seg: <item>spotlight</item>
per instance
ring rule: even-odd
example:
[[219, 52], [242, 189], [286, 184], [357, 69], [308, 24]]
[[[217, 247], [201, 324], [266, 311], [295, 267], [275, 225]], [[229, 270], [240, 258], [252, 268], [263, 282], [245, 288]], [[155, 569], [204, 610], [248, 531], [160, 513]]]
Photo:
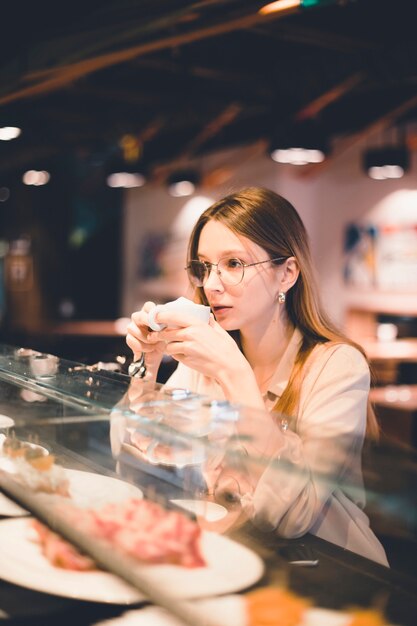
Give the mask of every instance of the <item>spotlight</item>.
[[120, 172], [114, 172], [108, 175], [107, 180], [107, 185], [112, 188], [130, 188], [141, 187], [145, 184], [146, 180], [144, 175], [138, 172], [135, 173], [122, 171]]
[[198, 174], [193, 170], [183, 170], [174, 172], [168, 177], [167, 184], [170, 195], [177, 197], [189, 196], [194, 192], [199, 180]]
[[382, 148], [371, 149], [364, 153], [363, 158], [363, 167], [368, 176], [376, 180], [380, 180], [400, 178], [405, 174], [409, 166], [409, 154], [406, 146], [387, 146]]
[[3, 126], [5, 127], [0, 127], [0, 140], [4, 141], [8, 141], [12, 140], [16, 138], [21, 134], [21, 130], [19, 127], [9, 126]]
[[108, 186], [112, 188], [133, 188], [142, 187], [146, 182], [146, 175], [144, 166], [139, 162], [127, 162], [123, 159], [118, 158], [111, 161], [106, 168], [107, 172], [106, 181]]
[[27, 170], [23, 175], [22, 180], [25, 185], [40, 186], [46, 185], [50, 179], [50, 173], [45, 170]]
[[295, 165], [303, 165], [322, 162], [325, 158], [326, 154], [328, 150], [324, 134], [314, 122], [310, 121], [301, 123], [290, 128], [283, 129], [276, 134], [270, 144], [269, 152], [272, 159], [276, 162]]

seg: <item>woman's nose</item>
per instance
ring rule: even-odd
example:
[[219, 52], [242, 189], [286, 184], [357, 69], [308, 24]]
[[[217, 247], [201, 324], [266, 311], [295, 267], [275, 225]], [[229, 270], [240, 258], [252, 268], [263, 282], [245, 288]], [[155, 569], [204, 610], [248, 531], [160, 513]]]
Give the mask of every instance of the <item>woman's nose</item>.
[[214, 290], [218, 291], [219, 290], [223, 290], [223, 284], [220, 278], [220, 273], [217, 266], [212, 265], [207, 279], [204, 285], [204, 289]]

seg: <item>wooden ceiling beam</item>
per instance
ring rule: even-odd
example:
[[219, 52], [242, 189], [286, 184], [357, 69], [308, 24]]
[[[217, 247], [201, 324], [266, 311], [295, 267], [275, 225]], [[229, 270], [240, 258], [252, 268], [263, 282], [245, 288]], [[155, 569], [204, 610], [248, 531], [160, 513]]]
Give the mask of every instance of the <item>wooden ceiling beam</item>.
[[162, 116], [155, 116], [137, 135], [138, 141], [143, 144], [152, 140], [153, 140], [164, 126], [167, 120]]
[[57, 68], [53, 75], [38, 83], [21, 88], [0, 97], [0, 106], [17, 100], [40, 95], [54, 91], [99, 70], [118, 64], [123, 63], [144, 55], [167, 49], [185, 45], [209, 38], [226, 34], [233, 31], [249, 28], [256, 24], [260, 24], [281, 18], [289, 14], [299, 12], [298, 7], [284, 12], [263, 15], [259, 13], [254, 13], [202, 28], [197, 28], [191, 31], [155, 40], [117, 51], [97, 56], [66, 66]]
[[152, 179], [154, 183], [162, 183], [170, 172], [180, 167], [186, 167], [193, 157], [197, 149], [207, 141], [217, 135], [221, 130], [234, 121], [241, 112], [242, 108], [239, 104], [233, 103], [228, 106], [218, 115], [205, 126], [188, 144], [180, 153], [170, 159], [169, 163], [160, 163], [154, 166], [152, 173]]
[[136, 21], [132, 20], [119, 22], [120, 9], [116, 1], [116, 15], [113, 15], [111, 26], [91, 29], [87, 32], [73, 33], [69, 36], [49, 41], [46, 48], [50, 48], [52, 55], [56, 57], [56, 51], [62, 49], [59, 66], [33, 70], [22, 79], [31, 81], [52, 76], [63, 67], [67, 66], [91, 55], [101, 53], [103, 49], [119, 46], [130, 39], [138, 39], [142, 36], [148, 37], [152, 34], [155, 34], [162, 29], [171, 29], [185, 21], [193, 21], [196, 17], [193, 6], [188, 3], [185, 7], [144, 23], [143, 15], [139, 15]]
[[316, 117], [318, 114], [330, 105], [343, 97], [365, 79], [366, 75], [364, 72], [359, 72], [352, 75], [345, 80], [329, 89], [321, 95], [303, 107], [295, 114], [294, 119], [295, 121], [299, 122]]
[[232, 103], [225, 108], [221, 113], [203, 127], [201, 131], [196, 135], [180, 153], [176, 159], [176, 161], [190, 159], [195, 154], [196, 150], [223, 130], [227, 126], [233, 122], [238, 117], [242, 110], [242, 106], [236, 103]]
[[252, 96], [254, 93], [257, 98], [270, 98], [273, 94], [272, 86], [268, 88], [259, 83], [259, 76], [254, 74], [244, 73], [238, 69], [235, 71], [231, 71], [224, 68], [216, 69], [195, 64], [184, 67], [184, 64], [174, 62], [168, 59], [160, 59], [140, 57], [135, 63], [135, 67], [138, 66], [142, 68], [155, 70], [171, 74], [176, 74], [180, 75], [185, 73], [190, 76], [207, 80], [215, 81], [220, 83], [235, 84], [242, 89], [242, 85], [247, 84], [251, 85], [250, 92]]

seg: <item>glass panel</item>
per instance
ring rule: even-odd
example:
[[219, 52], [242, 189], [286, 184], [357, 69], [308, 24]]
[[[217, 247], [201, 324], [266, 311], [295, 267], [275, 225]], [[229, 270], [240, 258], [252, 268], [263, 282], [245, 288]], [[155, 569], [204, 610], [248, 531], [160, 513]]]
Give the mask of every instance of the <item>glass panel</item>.
[[[317, 499], [317, 512], [328, 494], [335, 495], [341, 509], [357, 502], [358, 528], [366, 489], [367, 509], [378, 533], [398, 551], [401, 541], [412, 557], [415, 544], [417, 517], [415, 489], [417, 468], [414, 452], [368, 444], [366, 448], [363, 474], [345, 471], [344, 460], [354, 442], [349, 438], [332, 441], [325, 455], [315, 455], [310, 443], [308, 466], [304, 463], [290, 417], [255, 410], [201, 396], [182, 389], [171, 389], [110, 372], [100, 371], [48, 355], [2, 345], [0, 359], [0, 486], [9, 497], [0, 494], [0, 515], [11, 518], [0, 522], [0, 544], [6, 555], [6, 569], [0, 567], [0, 579], [63, 596], [75, 590], [60, 583], [60, 568], [51, 579], [40, 574], [29, 580], [8, 562], [8, 546], [30, 554], [44, 535], [40, 528], [34, 536], [31, 520], [24, 518], [14, 499], [73, 542], [97, 562], [186, 620], [187, 607], [182, 602], [200, 596], [242, 592], [253, 585], [282, 584], [283, 577], [290, 587], [302, 595], [311, 595], [319, 605], [340, 609], [353, 604], [372, 605], [382, 579], [395, 601], [388, 608], [397, 623], [411, 623], [408, 612], [402, 613], [397, 593], [412, 594], [417, 585], [415, 568], [401, 572], [401, 585], [393, 577], [404, 561], [394, 562], [391, 570], [336, 546], [328, 529], [314, 528], [304, 501]], [[132, 603], [138, 600], [138, 592], [113, 578], [111, 584], [84, 585], [77, 598], [99, 602]], [[329, 596], [311, 583], [311, 578], [295, 574], [293, 562], [310, 568], [319, 565], [328, 585], [333, 579], [335, 562], [347, 582], [342, 591], [335, 588]], [[143, 570], [141, 562], [165, 562], [176, 564], [175, 583], [160, 570]], [[58, 559], [69, 559], [70, 569], [92, 567], [91, 561], [58, 549]], [[198, 625], [201, 615], [191, 612], [190, 622]], [[23, 571], [30, 572], [30, 562]]]

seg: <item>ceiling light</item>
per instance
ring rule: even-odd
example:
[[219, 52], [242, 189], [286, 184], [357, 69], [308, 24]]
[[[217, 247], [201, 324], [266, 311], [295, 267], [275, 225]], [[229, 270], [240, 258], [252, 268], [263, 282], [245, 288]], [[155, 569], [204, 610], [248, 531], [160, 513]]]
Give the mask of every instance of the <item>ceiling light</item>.
[[146, 182], [146, 170], [142, 161], [137, 159], [127, 160], [124, 157], [114, 156], [107, 164], [105, 168], [107, 185], [112, 188], [135, 188], [142, 187]]
[[311, 163], [318, 163], [324, 160], [325, 156], [323, 151], [318, 149], [309, 149], [294, 147], [279, 149], [281, 148], [273, 148], [270, 153], [273, 160], [277, 162], [296, 165], [303, 165]]
[[171, 196], [178, 197], [190, 196], [195, 190], [198, 183], [198, 174], [193, 170], [183, 170], [181, 171], [177, 171], [170, 175], [167, 181], [168, 189]]
[[36, 170], [29, 170], [24, 173], [22, 179], [24, 184], [28, 185], [39, 186], [45, 185], [49, 182], [50, 178], [50, 173], [44, 170], [40, 171]]
[[373, 149], [366, 151], [363, 156], [363, 167], [368, 176], [376, 180], [381, 180], [401, 178], [405, 173], [409, 166], [409, 155], [406, 146], [385, 146], [387, 147]]
[[146, 180], [144, 175], [138, 172], [133, 173], [131, 172], [125, 172], [115, 172], [111, 174], [107, 177], [107, 186], [114, 188], [134, 188], [141, 187], [145, 184]]
[[327, 152], [327, 147], [323, 132], [314, 121], [309, 120], [289, 128], [282, 129], [276, 133], [274, 139], [271, 141], [269, 151], [271, 158], [276, 162], [295, 165], [304, 165], [312, 163], [319, 163], [324, 160]]
[[3, 127], [0, 127], [0, 140], [4, 141], [8, 141], [17, 138], [21, 133], [21, 129], [17, 127], [7, 126]]
[[301, 5], [301, 0], [276, 0], [265, 5], [260, 8], [259, 11], [260, 14], [265, 15], [272, 13], [281, 12], [291, 9], [297, 8]]
[[325, 5], [334, 4], [338, 2], [338, 0], [275, 0], [277, 1], [270, 2], [260, 8], [259, 11], [260, 14], [265, 15], [273, 13], [289, 11], [295, 9], [311, 9]]

